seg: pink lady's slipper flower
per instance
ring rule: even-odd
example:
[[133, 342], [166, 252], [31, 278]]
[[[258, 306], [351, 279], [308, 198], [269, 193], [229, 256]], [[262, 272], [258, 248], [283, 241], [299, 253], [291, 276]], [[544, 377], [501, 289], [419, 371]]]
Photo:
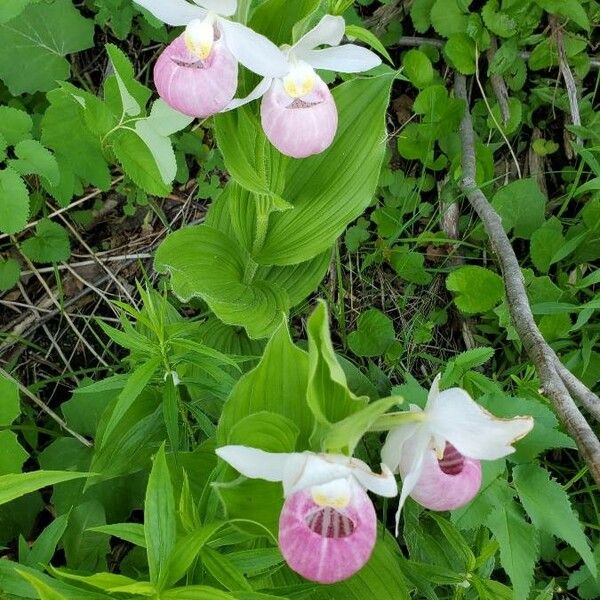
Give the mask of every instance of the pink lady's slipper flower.
[[138, 4], [149, 11], [160, 20], [170, 25], [186, 25], [185, 31], [168, 46], [160, 56], [154, 68], [154, 79], [157, 90], [162, 99], [173, 108], [189, 116], [205, 118], [223, 110], [234, 97], [238, 83], [238, 62], [262, 76], [276, 72], [283, 76], [287, 70], [287, 64], [276, 46], [267, 39], [241, 24], [224, 18], [236, 12], [237, 0], [194, 0], [195, 5], [183, 0], [134, 0]]
[[332, 583], [348, 578], [363, 567], [370, 557], [376, 540], [377, 522], [374, 507], [365, 490], [369, 490], [382, 496], [393, 497], [398, 493], [393, 473], [382, 464], [382, 475], [374, 474], [365, 463], [357, 459], [341, 455], [311, 453], [270, 453], [249, 447], [232, 445], [218, 448], [215, 453], [247, 477], [263, 479], [274, 482], [282, 481], [285, 501], [279, 520], [279, 545], [284, 558], [292, 569], [307, 579], [322, 583]]
[[477, 493], [481, 484], [481, 467], [479, 461], [499, 459], [514, 452], [512, 444], [526, 435], [533, 428], [533, 417], [517, 417], [510, 419], [499, 419], [485, 410], [473, 400], [465, 390], [458, 388], [439, 391], [440, 374], [433, 382], [424, 411], [412, 404], [409, 409], [421, 417], [391, 429], [382, 450], [382, 461], [394, 472], [399, 472], [403, 481], [396, 521], [397, 531], [400, 511], [409, 495], [420, 504], [432, 510], [440, 511], [455, 509], [469, 502]]
[[[262, 97], [261, 118], [264, 131], [271, 143], [283, 154], [296, 158], [301, 158], [320, 153], [331, 145], [337, 131], [338, 117], [335, 102], [327, 86], [314, 70], [323, 69], [346, 73], [366, 72], [382, 63], [379, 57], [367, 49], [351, 44], [340, 46], [345, 30], [344, 18], [327, 15], [292, 47], [281, 47], [281, 57], [288, 65], [283, 77], [273, 69], [246, 98], [233, 101], [227, 108], [232, 109]], [[316, 49], [321, 45], [332, 46], [328, 48]]]

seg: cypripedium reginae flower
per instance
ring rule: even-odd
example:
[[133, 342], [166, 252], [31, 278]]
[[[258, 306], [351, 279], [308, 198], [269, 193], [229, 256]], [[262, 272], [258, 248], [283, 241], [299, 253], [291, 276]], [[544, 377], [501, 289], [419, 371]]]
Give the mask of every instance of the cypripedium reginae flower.
[[495, 460], [515, 452], [512, 444], [525, 436], [533, 427], [533, 418], [528, 416], [505, 419], [498, 418], [488, 412], [473, 400], [465, 390], [458, 388], [439, 391], [440, 376], [438, 375], [432, 384], [424, 411], [414, 405], [409, 406], [413, 417], [391, 429], [382, 450], [382, 461], [394, 472], [399, 472], [403, 481], [396, 521], [397, 534], [399, 515], [408, 495], [427, 508], [438, 511], [455, 509], [469, 502], [478, 492], [481, 482], [480, 460]]
[[[314, 70], [323, 69], [346, 73], [354, 73], [367, 71], [381, 64], [380, 58], [368, 49], [352, 44], [340, 45], [345, 31], [344, 18], [327, 15], [292, 47], [282, 47], [280, 54], [288, 66], [283, 76], [277, 72], [279, 65], [270, 72], [246, 98], [234, 100], [227, 108], [232, 109], [262, 97], [261, 112], [262, 125], [266, 135], [273, 145], [283, 154], [296, 158], [301, 158], [320, 153], [331, 145], [337, 131], [338, 117], [335, 102], [327, 86]], [[318, 49], [323, 44], [331, 47]]]
[[282, 554], [291, 568], [307, 579], [323, 583], [332, 583], [348, 578], [364, 566], [370, 557], [376, 540], [377, 522], [374, 507], [365, 490], [387, 497], [397, 496], [397, 487], [393, 474], [382, 464], [382, 475], [374, 474], [365, 463], [357, 459], [335, 454], [297, 453], [270, 453], [246, 446], [230, 445], [215, 450], [219, 456], [246, 477], [262, 479], [273, 482], [282, 482], [285, 501], [279, 520], [279, 544]]
[[225, 18], [236, 13], [237, 0], [194, 0], [194, 4], [181, 0], [134, 0], [166, 24], [175, 26], [186, 25], [185, 31], [168, 46], [158, 59], [154, 69], [154, 80], [159, 96], [173, 108], [190, 116], [204, 118], [223, 110], [234, 97], [238, 83], [238, 62], [261, 76], [276, 72], [284, 76], [288, 67], [279, 50], [272, 42], [241, 24]]

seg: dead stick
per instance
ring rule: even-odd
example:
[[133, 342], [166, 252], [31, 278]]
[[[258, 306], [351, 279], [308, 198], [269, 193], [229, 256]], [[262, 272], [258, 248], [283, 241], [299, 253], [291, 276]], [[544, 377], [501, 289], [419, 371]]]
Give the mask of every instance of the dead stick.
[[[541, 381], [544, 394], [548, 397], [570, 434], [574, 438], [583, 457], [595, 481], [600, 485], [600, 442], [587, 421], [577, 406], [557, 368], [558, 357], [544, 339], [535, 322], [528, 299], [520, 266], [511, 244], [505, 232], [500, 218], [476, 183], [475, 136], [470, 112], [465, 77], [457, 73], [455, 77], [455, 92], [457, 97], [465, 100], [466, 106], [460, 129], [462, 148], [462, 174], [461, 188], [473, 208], [482, 222], [498, 259], [503, 276], [508, 305], [513, 324], [526, 351], [535, 366]], [[589, 396], [586, 401], [580, 394], [575, 394], [597, 418], [600, 413], [600, 400], [590, 391], [596, 402]]]

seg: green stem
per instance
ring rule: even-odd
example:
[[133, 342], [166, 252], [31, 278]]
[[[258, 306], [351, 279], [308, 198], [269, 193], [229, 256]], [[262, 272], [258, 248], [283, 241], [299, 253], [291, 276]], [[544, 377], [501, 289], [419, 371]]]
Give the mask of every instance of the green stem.
[[243, 24], [247, 24], [249, 17], [252, 0], [238, 0], [238, 6], [236, 14], [236, 20]]
[[404, 411], [402, 412], [390, 413], [380, 416], [368, 430], [372, 432], [381, 432], [388, 431], [398, 426], [413, 422], [420, 422], [425, 420], [426, 416], [425, 414], [421, 412]]

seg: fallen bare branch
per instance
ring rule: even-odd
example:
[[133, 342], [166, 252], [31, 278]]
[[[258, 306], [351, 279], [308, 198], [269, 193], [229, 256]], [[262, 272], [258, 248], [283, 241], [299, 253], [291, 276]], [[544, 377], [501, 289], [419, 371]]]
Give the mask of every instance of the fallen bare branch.
[[462, 147], [462, 174], [461, 189], [483, 224], [499, 262], [503, 276], [507, 300], [512, 322], [527, 353], [537, 370], [543, 389], [570, 434], [574, 439], [595, 481], [600, 485], [600, 442], [584, 416], [576, 405], [574, 396], [597, 416], [600, 399], [583, 384], [572, 375], [568, 378], [568, 387], [565, 381], [565, 376], [559, 366], [560, 360], [544, 339], [535, 322], [529, 303], [520, 266], [509, 239], [505, 232], [500, 218], [476, 183], [475, 136], [470, 112], [465, 77], [457, 73], [455, 80], [455, 92], [457, 97], [463, 99], [467, 105], [460, 128]]
[[[499, 106], [502, 117], [503, 123], [505, 126], [507, 124], [510, 118], [509, 96], [506, 84], [502, 75], [496, 74], [491, 74], [490, 77], [491, 84]], [[497, 43], [496, 38], [492, 35], [491, 40], [490, 47], [487, 51], [488, 64], [491, 64], [497, 49]]]

